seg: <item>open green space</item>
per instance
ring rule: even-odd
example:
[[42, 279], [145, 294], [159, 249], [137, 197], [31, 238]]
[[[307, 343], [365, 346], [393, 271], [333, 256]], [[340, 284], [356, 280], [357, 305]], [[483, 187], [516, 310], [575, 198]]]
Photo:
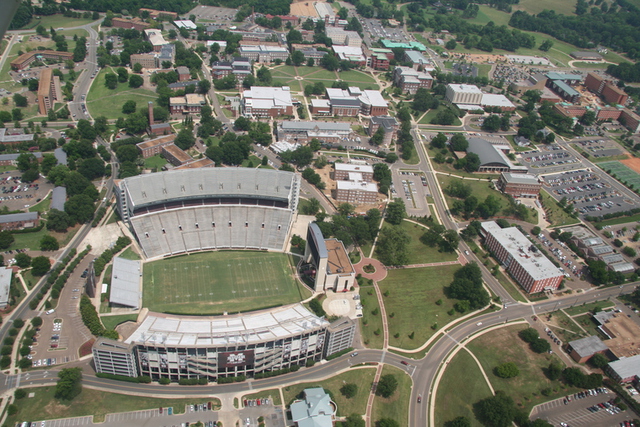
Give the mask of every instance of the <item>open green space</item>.
[[492, 396], [490, 389], [476, 362], [466, 350], [461, 349], [448, 364], [438, 386], [435, 398], [435, 421], [437, 426], [441, 426], [459, 416], [464, 416], [470, 420], [472, 427], [480, 427], [481, 425], [474, 417], [472, 404], [480, 400]]
[[21, 29], [30, 29], [35, 28], [40, 25], [44, 26], [48, 31], [51, 26], [55, 29], [62, 28], [83, 26], [94, 21], [91, 19], [78, 18], [66, 17], [61, 14], [54, 14], [56, 15], [42, 16], [35, 18], [35, 17], [25, 26]]
[[160, 171], [162, 167], [168, 163], [168, 162], [165, 158], [158, 154], [145, 159], [144, 162], [144, 167], [147, 169], [154, 169], [154, 168], [158, 171]]
[[588, 334], [584, 332], [576, 322], [566, 314], [561, 311], [554, 311], [551, 315], [551, 319], [545, 323], [554, 331], [554, 333], [562, 342], [567, 342], [586, 337]]
[[315, 72], [305, 75], [305, 80], [326, 80], [335, 81], [337, 80], [337, 76], [336, 72], [327, 70], [323, 68], [315, 68]]
[[278, 406], [282, 404], [279, 389], [269, 389], [265, 390], [259, 392], [245, 395], [242, 396], [242, 399], [248, 399], [246, 400], [253, 399], [264, 398], [268, 398], [272, 400], [272, 404]]
[[578, 223], [578, 220], [565, 212], [558, 204], [556, 200], [548, 193], [543, 189], [540, 193], [541, 202], [546, 214], [546, 219], [553, 226], [564, 226]]
[[[461, 268], [457, 264], [434, 267], [389, 270], [386, 278], [378, 284], [382, 293], [388, 295], [383, 297], [389, 329], [389, 343], [393, 346], [406, 349], [414, 349], [419, 347], [427, 341], [438, 329], [463, 315], [453, 309], [456, 300], [449, 299], [445, 296], [444, 287], [449, 285], [452, 281], [454, 272]], [[366, 316], [371, 318], [370, 313], [367, 309]], [[452, 309], [453, 315], [448, 314]], [[409, 337], [413, 333], [413, 339]]]
[[577, 323], [584, 329], [586, 330], [586, 336], [597, 336], [604, 340], [608, 338], [604, 336], [604, 335], [598, 328], [596, 324], [590, 314], [584, 314], [573, 317], [573, 320]]
[[[436, 171], [448, 173], [461, 177], [465, 177], [479, 179], [484, 179], [488, 180], [488, 178], [496, 179], [500, 176], [497, 174], [468, 173], [464, 170], [460, 170], [456, 169], [450, 164], [445, 162], [441, 164], [435, 162], [433, 159], [440, 150], [438, 149], [433, 149], [429, 147], [429, 144], [425, 144], [426, 149], [429, 156], [431, 160], [431, 164]], [[453, 157], [453, 154], [446, 149], [447, 153], [444, 157]]]
[[42, 215], [45, 212], [49, 210], [51, 203], [51, 196], [48, 194], [45, 198], [36, 204], [28, 208], [29, 212], [38, 212]]
[[640, 221], [640, 214], [635, 214], [635, 215], [623, 217], [615, 218], [598, 222], [597, 224], [603, 226], [609, 225], [613, 225], [628, 224], [626, 223], [632, 224], [637, 222]]
[[109, 330], [113, 329], [120, 324], [129, 321], [136, 321], [139, 314], [126, 314], [124, 315], [102, 316], [101, 320], [105, 328]]
[[139, 109], [145, 108], [148, 101], [154, 101], [157, 96], [154, 92], [141, 88], [133, 89], [129, 87], [128, 83], [119, 83], [115, 90], [108, 89], [105, 85], [105, 75], [109, 73], [117, 74], [114, 69], [107, 68], [100, 71], [95, 78], [87, 97], [86, 103], [89, 111], [93, 117], [104, 116], [110, 119], [115, 119], [128, 116], [122, 112], [122, 107], [125, 102], [131, 100], [136, 102]]
[[119, 255], [118, 256], [125, 259], [132, 260], [139, 260], [141, 259], [140, 255], [136, 252], [134, 251], [132, 246], [131, 246], [126, 249]]
[[[513, 399], [518, 407], [528, 413], [533, 406], [573, 392], [574, 389], [566, 387], [558, 381], [551, 381], [544, 375], [543, 370], [553, 362], [562, 364], [561, 360], [554, 354], [538, 354], [531, 351], [526, 343], [518, 337], [518, 332], [526, 327], [522, 325], [512, 325], [483, 334], [467, 344], [467, 348], [477, 357], [495, 390], [502, 390]], [[493, 372], [495, 367], [505, 362], [512, 362], [516, 364], [519, 370], [519, 374], [516, 378], [503, 379], [496, 376]], [[548, 391], [548, 397], [542, 394], [543, 389]]]
[[586, 313], [591, 312], [596, 308], [602, 310], [616, 306], [613, 302], [606, 300], [604, 301], [600, 301], [576, 306], [568, 308], [564, 310], [569, 316], [574, 316]]
[[518, 285], [513, 283], [502, 271], [498, 271], [495, 276], [498, 281], [502, 286], [509, 294], [513, 298], [517, 301], [522, 302], [526, 302], [528, 301], [519, 289], [520, 289]]
[[613, 161], [609, 162], [604, 162], [598, 163], [598, 166], [625, 185], [632, 189], [640, 189], [640, 174], [639, 174], [619, 161]]
[[288, 256], [284, 254], [247, 251], [217, 251], [176, 257], [145, 264], [143, 276], [144, 284], [143, 298], [144, 306], [154, 311], [188, 314], [218, 314], [224, 312], [241, 312], [298, 302], [308, 297], [308, 291], [295, 280], [294, 271]]
[[[437, 247], [430, 247], [424, 244], [420, 241], [420, 237], [428, 231], [428, 228], [408, 221], [404, 221], [399, 225], [408, 234], [411, 239], [407, 246], [408, 256], [408, 265], [448, 261], [455, 261], [457, 258], [457, 253], [440, 252]], [[392, 225], [385, 221], [382, 227], [393, 227]]]
[[365, 73], [359, 71], [353, 70], [347, 71], [342, 71], [338, 73], [339, 78], [345, 81], [350, 82], [372, 83], [375, 84], [375, 79], [369, 75]]
[[55, 386], [46, 387], [29, 388], [28, 393], [34, 393], [35, 397], [19, 399], [14, 402], [18, 407], [17, 414], [10, 416], [6, 420], [7, 425], [14, 425], [19, 421], [26, 419], [35, 420], [48, 420], [61, 418], [87, 416], [94, 415], [93, 421], [98, 423], [103, 422], [106, 414], [164, 407], [173, 407], [176, 414], [184, 413], [186, 404], [205, 403], [209, 401], [215, 401], [216, 405], [220, 405], [219, 399], [214, 398], [164, 399], [112, 393], [85, 388], [71, 403], [62, 403], [54, 398]]
[[579, 62], [577, 61], [572, 63], [573, 66], [577, 68], [598, 69], [605, 69], [611, 64], [605, 63], [599, 63], [583, 62]]
[[411, 391], [412, 381], [410, 376], [403, 370], [389, 365], [384, 365], [382, 372], [382, 376], [390, 374], [394, 375], [398, 381], [398, 386], [396, 391], [390, 398], [384, 398], [380, 396], [375, 396], [373, 404], [372, 418], [376, 421], [384, 418], [388, 418], [397, 421], [400, 426], [409, 426], [408, 417], [409, 401], [411, 397]]
[[519, 4], [514, 5], [513, 9], [526, 11], [531, 14], [537, 14], [545, 10], [555, 10], [557, 14], [571, 15], [575, 15], [575, 3], [570, 1], [544, 0], [520, 0]]
[[[366, 406], [372, 383], [375, 376], [375, 368], [353, 368], [348, 371], [330, 378], [326, 380], [292, 385], [283, 388], [284, 402], [287, 407], [295, 400], [299, 397], [300, 393], [306, 388], [321, 387], [331, 393], [332, 400], [337, 404], [337, 416], [347, 416], [354, 413], [364, 415], [366, 411]], [[357, 387], [357, 394], [349, 400], [340, 393], [340, 388], [345, 384], [355, 384]]]
[[[436, 109], [432, 109], [427, 112], [422, 118], [419, 122], [420, 125], [429, 125], [431, 124], [431, 120], [435, 118], [437, 115], [439, 111], [449, 108], [443, 104], [442, 104]], [[463, 124], [457, 116], [454, 122], [451, 126], [460, 126]]]
[[382, 319], [382, 315], [374, 286], [362, 286], [360, 289], [360, 301], [363, 307], [363, 316], [360, 320], [360, 326], [363, 342], [369, 348], [382, 348], [384, 341]]

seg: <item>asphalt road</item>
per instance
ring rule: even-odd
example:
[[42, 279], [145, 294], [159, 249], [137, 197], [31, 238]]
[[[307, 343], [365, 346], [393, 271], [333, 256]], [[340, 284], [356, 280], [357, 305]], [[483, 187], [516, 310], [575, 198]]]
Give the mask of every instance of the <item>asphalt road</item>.
[[82, 97], [87, 95], [93, 81], [91, 75], [98, 70], [96, 53], [99, 43], [98, 34], [91, 26], [101, 21], [97, 21], [77, 28], [85, 29], [89, 33], [87, 55], [85, 60], [86, 68], [81, 74], [77, 80], [74, 89], [74, 99], [68, 103], [69, 110], [75, 120], [86, 119], [91, 119], [88, 112], [83, 111], [82, 107], [86, 102]]

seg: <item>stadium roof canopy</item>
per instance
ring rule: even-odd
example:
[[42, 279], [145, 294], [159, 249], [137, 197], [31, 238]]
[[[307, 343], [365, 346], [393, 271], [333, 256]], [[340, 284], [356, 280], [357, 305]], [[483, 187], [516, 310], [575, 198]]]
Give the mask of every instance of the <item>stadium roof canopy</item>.
[[203, 168], [197, 169], [180, 170], [140, 175], [124, 179], [120, 184], [122, 189], [126, 191], [130, 210], [147, 206], [179, 200], [198, 199], [210, 197], [244, 197], [288, 201], [296, 197], [299, 178], [295, 173], [265, 169], [233, 168]]
[[110, 302], [117, 304], [135, 308], [139, 308], [139, 303], [141, 299], [140, 284], [140, 261], [126, 259], [119, 257], [114, 258], [111, 281]]

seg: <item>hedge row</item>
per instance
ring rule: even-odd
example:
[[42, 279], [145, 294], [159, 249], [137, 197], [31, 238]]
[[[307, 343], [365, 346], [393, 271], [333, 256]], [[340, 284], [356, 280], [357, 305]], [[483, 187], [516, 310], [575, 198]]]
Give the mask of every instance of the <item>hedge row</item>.
[[295, 372], [299, 370], [301, 366], [297, 365], [294, 365], [290, 367], [278, 370], [259, 373], [255, 373], [254, 378], [257, 379], [268, 378], [281, 375], [286, 374], [290, 372]]
[[180, 385], [206, 385], [208, 384], [208, 380], [207, 378], [193, 379], [183, 378], [178, 381], [179, 386]]
[[115, 246], [111, 249], [107, 249], [96, 259], [94, 263], [94, 267], [95, 275], [98, 276], [102, 273], [105, 267], [111, 260], [115, 254], [119, 252], [130, 244], [131, 244], [131, 238], [124, 236], [122, 236], [117, 239]]
[[80, 311], [83, 322], [94, 336], [102, 336], [113, 339], [118, 339], [119, 336], [116, 330], [107, 330], [101, 322], [95, 307], [87, 295], [83, 295], [80, 302]]
[[344, 350], [333, 354], [326, 357], [326, 360], [329, 361], [348, 353], [352, 351], [354, 349], [351, 347]]
[[[54, 284], [59, 278], [68, 263], [73, 259], [77, 252], [75, 248], [70, 250], [70, 252], [61, 262], [58, 266], [51, 270], [48, 278], [41, 290], [37, 293], [35, 298], [31, 300], [29, 305], [32, 310], [35, 310], [48, 291]], [[89, 245], [85, 251], [87, 254], [90, 249]]]
[[129, 377], [127, 376], [119, 375], [104, 373], [96, 373], [96, 377], [110, 379], [120, 381], [136, 383], [151, 383], [151, 378], [148, 376]]
[[637, 414], [640, 414], [640, 404], [630, 397], [628, 393], [617, 383], [608, 378], [603, 381], [605, 386], [612, 390], [625, 401], [628, 406]]
[[240, 376], [232, 377], [221, 377], [216, 380], [218, 384], [232, 383], [235, 382], [241, 382], [246, 380], [246, 376], [244, 375], [238, 375]]
[[98, 209], [95, 215], [94, 219], [92, 223], [92, 227], [96, 228], [106, 213], [107, 211], [105, 207], [102, 207]]
[[41, 221], [39, 225], [37, 227], [31, 228], [27, 228], [16, 230], [11, 230], [11, 234], [21, 234], [34, 233], [39, 231], [43, 229], [46, 223], [45, 221]]

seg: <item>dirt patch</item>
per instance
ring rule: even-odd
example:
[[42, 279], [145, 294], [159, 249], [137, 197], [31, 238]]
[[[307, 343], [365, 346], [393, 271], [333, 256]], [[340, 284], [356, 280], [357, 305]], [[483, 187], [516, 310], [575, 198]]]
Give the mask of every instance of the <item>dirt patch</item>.
[[640, 173], [640, 158], [627, 158], [629, 159], [620, 160], [621, 164], [622, 163], [633, 170], [637, 173]]
[[294, 16], [317, 17], [317, 12], [314, 6], [315, 2], [311, 1], [300, 1], [294, 2], [290, 5], [290, 14]]

